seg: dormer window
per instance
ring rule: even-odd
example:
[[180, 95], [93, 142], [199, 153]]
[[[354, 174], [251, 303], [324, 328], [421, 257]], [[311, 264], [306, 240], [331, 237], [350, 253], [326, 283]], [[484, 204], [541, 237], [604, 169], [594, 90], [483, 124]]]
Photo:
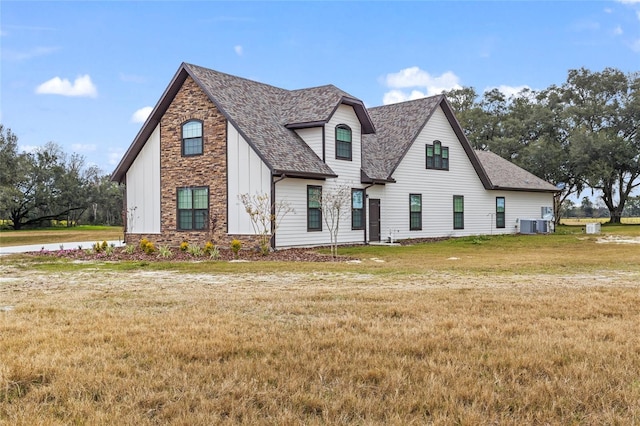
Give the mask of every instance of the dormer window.
[[347, 160], [351, 161], [352, 157], [352, 131], [347, 125], [341, 124], [336, 127], [336, 133], [335, 137], [336, 145], [336, 159]]
[[203, 123], [199, 120], [190, 120], [182, 125], [182, 156], [188, 156], [201, 155], [203, 152]]
[[426, 169], [449, 170], [449, 152], [448, 147], [443, 147], [440, 141], [436, 140], [432, 145], [426, 145]]

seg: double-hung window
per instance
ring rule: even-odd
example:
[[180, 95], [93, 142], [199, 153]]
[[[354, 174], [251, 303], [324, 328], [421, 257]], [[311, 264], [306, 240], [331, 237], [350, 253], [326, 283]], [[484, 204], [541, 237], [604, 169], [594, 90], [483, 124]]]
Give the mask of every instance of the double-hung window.
[[464, 196], [454, 195], [453, 198], [453, 229], [464, 229]]
[[199, 120], [192, 120], [185, 122], [182, 126], [182, 156], [188, 156], [201, 155], [203, 152], [203, 123]]
[[505, 228], [505, 197], [496, 197], [496, 228]]
[[178, 188], [177, 193], [177, 228], [180, 230], [202, 230], [207, 229], [208, 225], [209, 209], [209, 191], [208, 187], [189, 187], [187, 188]]
[[426, 169], [449, 170], [449, 151], [448, 147], [443, 147], [440, 141], [436, 141], [431, 145], [426, 145]]
[[352, 189], [351, 193], [352, 203], [351, 210], [352, 208], [352, 230], [360, 230], [364, 229], [364, 189]]
[[410, 194], [409, 196], [410, 226], [410, 230], [422, 230], [422, 198], [421, 194]]
[[322, 231], [322, 211], [321, 207], [322, 199], [322, 187], [318, 186], [311, 186], [307, 186], [307, 231]]
[[336, 153], [336, 159], [348, 160], [352, 160], [352, 131], [347, 125], [341, 124], [336, 127], [335, 135]]

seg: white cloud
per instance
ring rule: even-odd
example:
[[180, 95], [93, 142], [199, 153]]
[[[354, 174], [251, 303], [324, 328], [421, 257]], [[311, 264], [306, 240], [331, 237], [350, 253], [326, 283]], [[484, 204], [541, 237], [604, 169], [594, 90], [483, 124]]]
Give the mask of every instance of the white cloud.
[[[61, 48], [55, 47], [40, 46], [24, 51], [17, 51], [9, 49], [4, 49], [2, 53], [2, 58], [6, 60], [16, 62], [28, 60], [36, 57], [48, 55], [57, 51]], [[6, 33], [2, 34], [5, 35]]]
[[[385, 85], [393, 90], [386, 92], [383, 97], [383, 104], [387, 104], [400, 102], [422, 98], [439, 94], [446, 90], [457, 89], [463, 88], [459, 82], [459, 78], [453, 72], [448, 71], [439, 76], [434, 76], [416, 66], [404, 69], [396, 73], [387, 74], [384, 80]], [[413, 88], [410, 92], [403, 91], [397, 89], [406, 89]]]
[[154, 107], [148, 106], [141, 108], [134, 112], [131, 118], [131, 122], [134, 123], [144, 123], [152, 111]]
[[97, 148], [95, 144], [72, 144], [71, 147], [73, 151], [78, 153], [85, 152], [92, 152], [96, 150], [96, 148]]
[[528, 85], [515, 86], [501, 85], [496, 87], [489, 87], [485, 89], [485, 92], [493, 89], [497, 89], [506, 96], [507, 99], [513, 96], [521, 95], [521, 92], [526, 89], [532, 90]]
[[617, 2], [625, 4], [640, 4], [640, 0], [616, 0]]
[[41, 146], [33, 145], [25, 145], [19, 144], [19, 150], [26, 153], [33, 153], [42, 148]]
[[610, 8], [605, 8], [604, 11], [605, 13], [610, 14], [614, 11]]
[[632, 50], [637, 53], [640, 53], [640, 39], [636, 39], [636, 40], [630, 43], [629, 46], [631, 49]]
[[59, 77], [55, 77], [43, 83], [36, 88], [36, 94], [55, 94], [64, 96], [79, 97], [97, 97], [97, 89], [91, 80], [89, 74], [77, 77], [73, 84], [67, 79], [62, 79]]
[[237, 45], [233, 47], [235, 52], [238, 56], [243, 56], [243, 47], [241, 45]]
[[619, 25], [615, 27], [613, 31], [613, 35], [618, 36], [623, 34], [623, 30], [621, 26]]
[[125, 152], [121, 149], [109, 149], [108, 156], [108, 161], [109, 165], [113, 165], [113, 166], [117, 165], [120, 161], [124, 153]]
[[637, 17], [640, 22], [640, 11], [637, 11], [636, 14]]

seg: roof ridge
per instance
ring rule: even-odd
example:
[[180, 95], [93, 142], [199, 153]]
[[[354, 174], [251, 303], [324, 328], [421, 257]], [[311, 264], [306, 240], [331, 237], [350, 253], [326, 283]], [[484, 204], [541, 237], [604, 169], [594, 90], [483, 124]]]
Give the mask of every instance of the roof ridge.
[[227, 73], [213, 69], [193, 64], [185, 62], [184, 61], [183, 65], [193, 68], [197, 68], [223, 76], [229, 77], [234, 79], [241, 80], [254, 84], [271, 88], [276, 89], [280, 91], [287, 92], [291, 92], [291, 90], [282, 88], [277, 86], [261, 82], [256, 80]]
[[393, 106], [401, 106], [421, 101], [429, 100], [433, 100], [435, 98], [442, 97], [446, 96], [444, 94], [440, 94], [438, 95], [426, 96], [421, 98], [409, 100], [382, 105], [366, 108], [369, 110], [387, 108]]

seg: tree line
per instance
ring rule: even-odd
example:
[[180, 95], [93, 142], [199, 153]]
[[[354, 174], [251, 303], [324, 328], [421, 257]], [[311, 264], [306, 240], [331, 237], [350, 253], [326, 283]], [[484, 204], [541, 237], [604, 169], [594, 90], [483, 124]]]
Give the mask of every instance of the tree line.
[[640, 72], [626, 74], [614, 68], [607, 68], [599, 73], [582, 68], [569, 71], [566, 82], [559, 86], [553, 85], [540, 91], [527, 89], [508, 97], [497, 89], [486, 91], [480, 97], [472, 86], [445, 92], [467, 137], [475, 149], [490, 150], [563, 189], [556, 198], [556, 219], [560, 220], [561, 206], [573, 195], [578, 197], [584, 189], [589, 189], [599, 196], [607, 209], [612, 223], [618, 223], [633, 192], [640, 184], [640, 141], [638, 137], [640, 122]]
[[0, 219], [3, 226], [6, 220], [9, 226], [17, 230], [27, 227], [37, 227], [50, 226], [53, 221], [65, 221], [67, 226], [88, 224], [122, 225], [122, 189], [96, 166], [86, 166], [84, 158], [77, 154], [67, 155], [58, 144], [50, 142], [32, 152], [19, 152], [18, 147], [18, 137], [0, 123]]

